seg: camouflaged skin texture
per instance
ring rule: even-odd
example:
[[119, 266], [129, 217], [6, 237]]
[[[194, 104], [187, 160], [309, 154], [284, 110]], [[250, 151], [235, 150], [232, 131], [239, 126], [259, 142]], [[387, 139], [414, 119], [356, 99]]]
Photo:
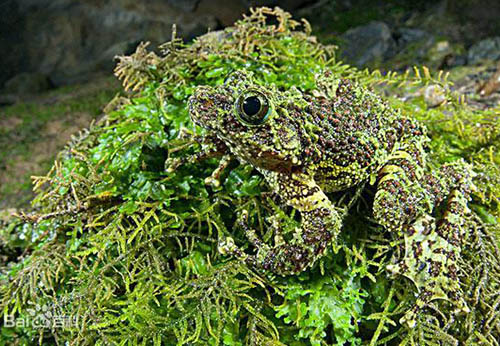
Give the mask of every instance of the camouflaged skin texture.
[[[402, 318], [412, 325], [419, 310], [432, 300], [438, 298], [456, 301], [458, 310], [467, 311], [458, 286], [456, 260], [460, 255], [461, 241], [466, 238], [463, 216], [468, 213], [467, 203], [472, 187], [472, 170], [462, 161], [445, 166], [435, 172], [426, 172], [426, 144], [429, 140], [423, 127], [413, 120], [407, 119], [372, 92], [347, 80], [342, 80], [327, 72], [317, 77], [317, 89], [306, 94], [297, 89], [279, 90], [273, 85], [260, 84], [247, 72], [236, 72], [229, 77], [223, 85], [217, 87], [199, 86], [188, 102], [192, 121], [207, 130], [208, 151], [196, 154], [196, 160], [217, 155], [224, 156], [220, 168], [206, 181], [218, 184], [217, 177], [231, 158], [253, 165], [265, 178], [270, 187], [288, 205], [301, 213], [301, 227], [296, 229], [292, 240], [286, 241], [280, 235], [280, 228], [276, 225], [274, 246], [263, 243], [247, 225], [245, 211], [240, 220], [250, 241], [257, 249], [257, 255], [248, 255], [236, 246], [231, 238], [225, 239], [220, 246], [221, 252], [234, 254], [253, 265], [281, 275], [296, 274], [313, 265], [336, 239], [342, 227], [341, 216], [325, 193], [342, 190], [365, 181], [378, 184], [372, 212], [376, 221], [398, 237], [404, 239], [403, 256], [387, 268], [390, 272], [405, 276], [414, 282], [420, 294], [415, 307]], [[249, 124], [243, 121], [237, 103], [239, 99], [256, 92], [268, 101], [269, 110], [260, 124]], [[439, 221], [433, 217], [436, 206], [448, 204]]]

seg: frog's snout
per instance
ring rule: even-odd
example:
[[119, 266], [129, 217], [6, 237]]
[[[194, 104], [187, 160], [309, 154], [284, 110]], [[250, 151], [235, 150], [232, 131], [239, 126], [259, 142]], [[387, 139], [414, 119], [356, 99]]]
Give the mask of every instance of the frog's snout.
[[208, 86], [200, 86], [195, 89], [193, 94], [188, 101], [188, 106], [191, 119], [194, 123], [203, 127], [209, 128], [213, 117], [215, 116], [214, 112], [215, 108], [215, 103], [213, 97], [213, 89]]

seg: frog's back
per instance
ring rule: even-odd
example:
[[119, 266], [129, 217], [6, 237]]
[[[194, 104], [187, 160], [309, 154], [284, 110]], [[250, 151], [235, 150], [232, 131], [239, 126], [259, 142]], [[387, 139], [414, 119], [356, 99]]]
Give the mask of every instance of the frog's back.
[[309, 134], [315, 141], [315, 149], [316, 155], [312, 155], [312, 167], [314, 171], [315, 180], [328, 191], [340, 190], [353, 185], [366, 178], [384, 161], [396, 142], [401, 131], [399, 114], [395, 111], [377, 95], [363, 88], [353, 85], [350, 81], [342, 80], [336, 90], [336, 97], [331, 98], [323, 97], [306, 96], [309, 106], [305, 113], [307, 118], [304, 122], [314, 124], [310, 126]]

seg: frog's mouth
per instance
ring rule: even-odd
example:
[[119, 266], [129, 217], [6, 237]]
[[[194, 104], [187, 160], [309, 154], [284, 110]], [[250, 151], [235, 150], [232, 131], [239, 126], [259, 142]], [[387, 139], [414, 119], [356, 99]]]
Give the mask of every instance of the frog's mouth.
[[253, 153], [248, 153], [244, 159], [251, 164], [256, 167], [262, 168], [267, 170], [272, 171], [283, 173], [291, 173], [293, 165], [291, 160], [289, 160], [280, 153], [273, 151], [261, 151], [257, 154]]

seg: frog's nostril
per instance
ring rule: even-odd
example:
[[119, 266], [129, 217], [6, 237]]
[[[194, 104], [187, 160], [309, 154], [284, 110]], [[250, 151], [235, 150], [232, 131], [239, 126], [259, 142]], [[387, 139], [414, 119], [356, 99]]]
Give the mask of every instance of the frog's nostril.
[[210, 89], [209, 87], [198, 87], [194, 92], [192, 96], [190, 97], [189, 102], [190, 109], [196, 108], [202, 110], [208, 110], [208, 108], [212, 107], [214, 103], [211, 96]]
[[213, 107], [214, 103], [213, 102], [210, 98], [201, 96], [202, 97], [191, 97], [189, 101], [189, 107], [190, 113], [205, 112], [209, 111]]

